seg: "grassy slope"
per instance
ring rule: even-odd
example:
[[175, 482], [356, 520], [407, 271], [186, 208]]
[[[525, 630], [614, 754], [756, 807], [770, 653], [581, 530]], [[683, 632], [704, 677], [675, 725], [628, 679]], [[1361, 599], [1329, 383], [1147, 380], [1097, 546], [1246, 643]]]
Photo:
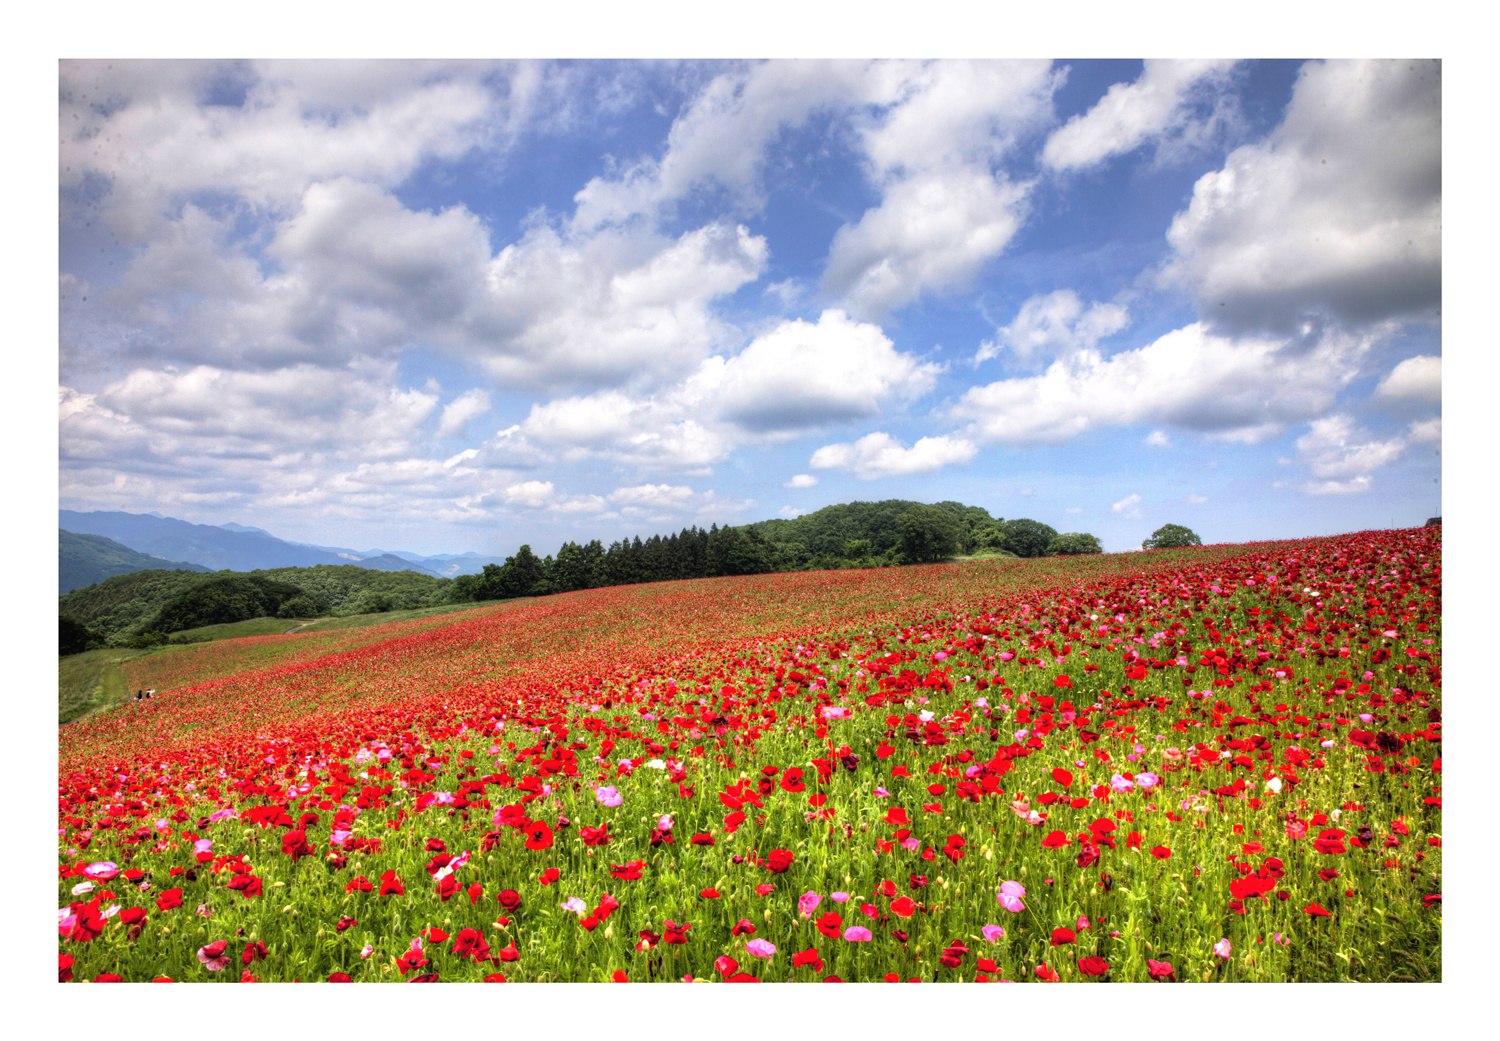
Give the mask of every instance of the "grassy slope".
[[[120, 706], [136, 689], [167, 689], [190, 682], [202, 682], [251, 667], [259, 667], [324, 653], [329, 649], [328, 641], [313, 642], [297, 638], [318, 633], [339, 633], [338, 640], [350, 646], [387, 637], [400, 624], [443, 617], [504, 603], [498, 600], [459, 609], [449, 606], [314, 620], [262, 618], [189, 630], [174, 635], [172, 644], [147, 650], [99, 649], [59, 660], [58, 722], [63, 725], [99, 711]], [[214, 644], [260, 638], [250, 646], [238, 641], [231, 650]], [[370, 629], [369, 634], [347, 632]]]

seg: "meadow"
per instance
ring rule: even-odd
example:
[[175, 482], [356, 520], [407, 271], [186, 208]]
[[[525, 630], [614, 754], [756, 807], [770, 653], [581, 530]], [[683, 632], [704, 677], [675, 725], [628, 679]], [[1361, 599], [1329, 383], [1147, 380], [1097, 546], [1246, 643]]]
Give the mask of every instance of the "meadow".
[[592, 590], [356, 628], [213, 641], [125, 663], [157, 695], [59, 728], [59, 980], [242, 981], [1430, 981], [1442, 979], [1441, 528], [1145, 553], [712, 579]]

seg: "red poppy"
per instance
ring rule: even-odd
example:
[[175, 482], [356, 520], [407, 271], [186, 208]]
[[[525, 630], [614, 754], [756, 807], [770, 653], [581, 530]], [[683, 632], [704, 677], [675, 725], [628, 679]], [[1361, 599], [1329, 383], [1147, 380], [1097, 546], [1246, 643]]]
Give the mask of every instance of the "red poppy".
[[550, 848], [553, 843], [553, 831], [545, 822], [537, 821], [529, 825], [525, 831], [526, 837], [525, 848], [532, 850], [544, 850]]
[[60, 953], [58, 961], [58, 982], [70, 982], [74, 977], [72, 968], [75, 958], [70, 954]]
[[1331, 917], [1331, 913], [1316, 903], [1313, 903], [1303, 909], [1304, 913], [1314, 917]]
[[1059, 982], [1060, 978], [1055, 971], [1045, 964], [1036, 967], [1036, 973], [1038, 978], [1046, 982]]
[[345, 973], [341, 972], [334, 972], [329, 977], [328, 982], [352, 982], [352, 977]]
[[98, 899], [85, 904], [79, 905], [75, 908], [75, 924], [68, 938], [76, 942], [89, 942], [102, 933], [105, 926], [105, 920], [100, 912]]
[[910, 823], [908, 816], [904, 808], [898, 807], [892, 807], [887, 813], [884, 818], [885, 823], [899, 826], [903, 826]]
[[623, 865], [611, 865], [609, 869], [610, 874], [618, 880], [627, 881], [634, 881], [639, 879], [645, 864], [644, 860], [633, 860]]
[[793, 767], [787, 770], [780, 781], [781, 787], [788, 792], [797, 793], [806, 790], [803, 782], [804, 772], [801, 768]]
[[145, 919], [146, 913], [143, 908], [128, 908], [121, 911], [119, 917], [123, 924], [130, 925], [135, 924]]
[[1076, 938], [1074, 931], [1066, 928], [1055, 928], [1051, 934], [1050, 943], [1052, 946], [1056, 946], [1074, 943]]
[[914, 913], [916, 906], [914, 902], [909, 897], [903, 896], [891, 901], [890, 907], [891, 912], [902, 918], [909, 918]]
[[711, 887], [700, 890], [700, 897], [706, 899], [716, 899], [720, 897], [720, 893], [715, 889]]
[[513, 942], [496, 953], [500, 960], [504, 962], [512, 962], [517, 961], [519, 957], [519, 953]]
[[687, 932], [693, 927], [689, 923], [675, 923], [668, 919], [664, 925], [664, 942], [668, 944], [681, 945], [687, 943]]
[[1168, 981], [1175, 981], [1174, 967], [1169, 963], [1148, 959], [1148, 971], [1151, 978]]
[[263, 891], [263, 885], [261, 879], [248, 873], [243, 873], [235, 876], [226, 884], [225, 888], [238, 891], [248, 898], [261, 895]]
[[1043, 840], [1043, 848], [1054, 849], [1072, 844], [1071, 841], [1062, 830], [1054, 830], [1047, 835]]
[[715, 843], [713, 836], [708, 833], [699, 833], [692, 836], [689, 844], [713, 847]]
[[732, 936], [750, 935], [756, 933], [756, 928], [748, 919], [741, 919], [732, 927], [731, 932]]
[[1073, 774], [1068, 770], [1061, 768], [1055, 768], [1051, 775], [1056, 783], [1065, 789], [1070, 786], [1073, 780]]
[[765, 864], [766, 868], [774, 873], [783, 873], [788, 870], [794, 861], [794, 855], [789, 851], [782, 849], [775, 849], [767, 856]]
[[815, 923], [816, 927], [821, 934], [832, 939], [838, 939], [842, 934], [843, 918], [836, 912], [830, 911], [819, 917]]
[[629, 978], [627, 974], [624, 970], [615, 970], [612, 975], [612, 982], [621, 983], [629, 982]]
[[1171, 858], [1172, 852], [1169, 848], [1162, 846], [1157, 846], [1152, 849], [1151, 854], [1155, 858], [1163, 860]]
[[821, 972], [825, 964], [816, 948], [810, 948], [804, 951], [794, 954], [792, 962], [794, 968], [799, 968], [805, 966], [811, 966], [815, 972]]
[[404, 883], [393, 870], [388, 870], [381, 875], [381, 883], [379, 895], [383, 896], [404, 894]]
[[1105, 959], [1097, 956], [1088, 956], [1079, 960], [1078, 967], [1085, 975], [1092, 977], [1101, 976], [1108, 972], [1110, 965]]
[[268, 952], [263, 942], [258, 941], [245, 944], [241, 957], [242, 964], [247, 966], [258, 960], [266, 959]]
[[607, 822], [599, 827], [581, 826], [579, 830], [580, 837], [586, 846], [607, 845], [611, 838], [609, 831], [609, 823]]
[[183, 890], [179, 888], [172, 888], [162, 892], [155, 902], [157, 907], [162, 911], [166, 911], [182, 905]]

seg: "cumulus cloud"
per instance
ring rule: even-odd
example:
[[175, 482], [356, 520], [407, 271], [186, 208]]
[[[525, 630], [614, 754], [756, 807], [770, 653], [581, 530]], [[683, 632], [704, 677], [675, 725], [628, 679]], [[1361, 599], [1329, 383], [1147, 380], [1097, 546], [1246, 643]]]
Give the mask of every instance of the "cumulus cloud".
[[60, 64], [60, 182], [65, 194], [95, 177], [109, 183], [102, 215], [122, 241], [141, 241], [163, 224], [173, 201], [201, 192], [230, 193], [259, 210], [273, 211], [293, 203], [314, 182], [344, 176], [393, 187], [427, 158], [455, 159], [479, 144], [495, 144], [498, 136], [513, 137], [527, 121], [540, 82], [533, 68], [511, 64], [448, 62], [267, 62], [70, 60]]
[[1266, 140], [1234, 150], [1222, 169], [1200, 177], [1188, 208], [1175, 217], [1167, 236], [1174, 254], [1165, 274], [1190, 288], [1203, 316], [1225, 327], [1292, 332], [1312, 319], [1330, 318], [1353, 327], [1438, 307], [1441, 281], [1441, 75], [1438, 61], [1338, 61], [1305, 63], [1282, 123]]
[[466, 392], [448, 404], [443, 410], [438, 431], [439, 436], [446, 436], [459, 431], [470, 420], [488, 411], [490, 404], [488, 395], [484, 390], [476, 388]]
[[1411, 443], [1427, 443], [1440, 442], [1442, 434], [1442, 421], [1440, 417], [1413, 422], [1409, 425], [1407, 437]]
[[1190, 504], [1202, 504], [1208, 501], [1207, 497], [1195, 494], [1190, 494], [1185, 497], [1185, 501]]
[[794, 488], [809, 488], [818, 485], [818, 477], [807, 474], [797, 474], [784, 484], [783, 487]]
[[1134, 517], [1138, 517], [1139, 513], [1134, 509], [1141, 501], [1141, 496], [1138, 494], [1132, 494], [1111, 505], [1111, 510], [1116, 513], [1126, 513], [1127, 516]]
[[1224, 117], [1222, 91], [1228, 74], [1236, 62], [1221, 60], [1170, 60], [1146, 59], [1140, 77], [1131, 83], [1116, 83], [1088, 112], [1075, 116], [1050, 136], [1042, 152], [1042, 161], [1056, 171], [1091, 167], [1111, 157], [1132, 151], [1150, 141], [1176, 141], [1178, 147], [1206, 136]]
[[535, 404], [521, 427], [524, 434], [539, 444], [558, 447], [574, 458], [601, 456], [619, 461], [701, 472], [745, 442], [782, 442], [803, 432], [881, 415], [882, 404], [914, 398], [930, 390], [941, 367], [897, 350], [877, 325], [854, 321], [838, 310], [829, 310], [815, 324], [801, 320], [784, 321], [751, 341], [738, 355], [709, 357], [682, 382], [643, 397], [612, 390]]
[[1376, 390], [1378, 397], [1428, 403], [1440, 403], [1442, 394], [1442, 359], [1438, 356], [1419, 355], [1402, 361], [1382, 380]]
[[1045, 62], [952, 61], [913, 65], [890, 71], [902, 81], [900, 101], [872, 119], [862, 133], [871, 177], [881, 192], [881, 202], [853, 224], [841, 227], [832, 242], [823, 280], [824, 290], [842, 299], [847, 310], [862, 317], [878, 317], [927, 293], [955, 290], [972, 280], [986, 261], [1002, 252], [1020, 227], [1029, 185], [1010, 181], [996, 166], [1021, 133], [1050, 117], [1052, 93], [1060, 81]]
[[1303, 486], [1309, 494], [1348, 494], [1364, 491], [1371, 487], [1373, 472], [1400, 457], [1407, 447], [1406, 441], [1399, 437], [1383, 441], [1376, 440], [1365, 430], [1357, 426], [1351, 416], [1338, 414], [1312, 421], [1308, 431], [1296, 441], [1300, 460], [1317, 480]]
[[1154, 447], [1169, 447], [1171, 443], [1167, 434], [1163, 431], [1158, 429], [1153, 431], [1144, 438], [1142, 443]]
[[1092, 303], [1086, 310], [1077, 293], [1070, 289], [1062, 289], [1049, 294], [1034, 296], [1024, 303], [1010, 325], [999, 330], [997, 341], [983, 341], [975, 357], [975, 365], [1000, 354], [1002, 346], [1009, 349], [1021, 363], [1067, 357], [1093, 347], [1102, 339], [1126, 327], [1129, 322], [1129, 313], [1124, 307], [1110, 303]]
[[1063, 443], [1098, 427], [1167, 423], [1220, 437], [1255, 443], [1274, 436], [1287, 425], [1324, 414], [1334, 404], [1338, 390], [1356, 376], [1358, 360], [1369, 349], [1369, 340], [1328, 332], [1311, 350], [1287, 350], [1285, 341], [1265, 338], [1232, 338], [1214, 334], [1201, 322], [1166, 334], [1145, 347], [1117, 353], [1106, 360], [1097, 350], [1083, 350], [1067, 361], [1056, 361], [1042, 375], [1003, 380], [968, 390], [946, 413], [950, 419], [967, 424], [962, 433], [982, 443]]
[[839, 310], [824, 311], [816, 324], [798, 320], [783, 323], [756, 339], [719, 369], [699, 375], [705, 386], [712, 384], [717, 414], [727, 421], [755, 432], [800, 430], [879, 415], [881, 401], [896, 397], [917, 397], [931, 389], [940, 368], [898, 351], [877, 325], [853, 321]]
[[889, 476], [928, 473], [950, 466], [968, 462], [977, 452], [977, 447], [965, 439], [943, 436], [922, 438], [908, 449], [886, 432], [874, 432], [853, 442], [826, 445], [815, 451], [809, 463], [815, 469], [845, 469], [866, 480]]
[[809, 512], [808, 510], [790, 506], [783, 506], [778, 512], [778, 516], [788, 519], [794, 519]]

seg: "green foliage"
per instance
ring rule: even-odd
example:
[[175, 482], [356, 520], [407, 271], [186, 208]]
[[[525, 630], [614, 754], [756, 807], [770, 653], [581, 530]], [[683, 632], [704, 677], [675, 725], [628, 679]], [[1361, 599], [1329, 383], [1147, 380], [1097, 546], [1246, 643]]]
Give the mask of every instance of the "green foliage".
[[1097, 536], [1085, 533], [1066, 533], [1055, 536], [1049, 543], [1046, 549], [1046, 556], [1095, 554], [1104, 552]]
[[900, 550], [905, 560], [912, 563], [926, 563], [938, 561], [959, 551], [962, 540], [967, 531], [964, 517], [936, 506], [915, 505], [898, 516], [896, 524], [900, 539]]
[[1190, 546], [1202, 546], [1202, 541], [1197, 534], [1184, 526], [1173, 524], [1166, 524], [1156, 530], [1151, 537], [1142, 543], [1143, 550], [1166, 548], [1178, 548]]
[[276, 615], [283, 603], [295, 598], [309, 596], [297, 586], [256, 575], [242, 576], [231, 574], [210, 579], [166, 602], [143, 627], [143, 632], [168, 634], [182, 630]]
[[848, 559], [855, 560], [861, 560], [870, 556], [872, 551], [872, 543], [867, 539], [851, 539], [845, 544], [843, 556]]
[[67, 656], [104, 646], [105, 639], [102, 635], [90, 629], [68, 616], [59, 615], [59, 656]]
[[329, 605], [319, 597], [304, 592], [283, 602], [276, 613], [276, 617], [284, 619], [313, 618], [328, 613]]
[[1059, 534], [1056, 530], [1047, 525], [1034, 520], [1022, 518], [1004, 522], [1001, 528], [1003, 535], [1002, 548], [1014, 554], [1018, 557], [1032, 558], [1046, 555], [1050, 544]]
[[[117, 643], [147, 630], [154, 617], [168, 602], [205, 583], [222, 578], [259, 578], [293, 586], [320, 608], [289, 616], [302, 617], [352, 613], [360, 608], [371, 594], [388, 596], [394, 610], [407, 610], [445, 603], [454, 581], [406, 571], [380, 571], [353, 565], [320, 565], [312, 567], [289, 567], [250, 572], [198, 573], [153, 569], [117, 576], [59, 597], [59, 610]], [[288, 598], [281, 598], [269, 613], [276, 616]]]

